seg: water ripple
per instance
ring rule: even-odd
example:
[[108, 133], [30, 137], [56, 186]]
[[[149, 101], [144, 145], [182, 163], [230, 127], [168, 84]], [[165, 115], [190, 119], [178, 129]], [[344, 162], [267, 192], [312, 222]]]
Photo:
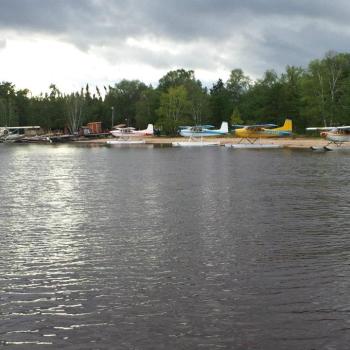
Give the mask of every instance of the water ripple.
[[346, 154], [314, 154], [310, 152], [274, 151], [242, 152], [223, 149], [182, 150], [174, 149], [125, 149], [60, 146], [16, 146], [0, 145], [0, 161], [3, 166], [0, 175], [0, 313], [0, 344], [10, 348], [103, 349], [347, 349], [350, 340], [349, 331], [350, 243], [347, 230], [350, 215], [348, 174], [350, 167]]

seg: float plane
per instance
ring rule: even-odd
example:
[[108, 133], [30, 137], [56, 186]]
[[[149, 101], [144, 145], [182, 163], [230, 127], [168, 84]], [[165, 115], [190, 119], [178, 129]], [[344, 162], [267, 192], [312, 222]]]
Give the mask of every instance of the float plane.
[[120, 125], [115, 126], [113, 130], [109, 132], [115, 137], [124, 137], [122, 138], [129, 137], [137, 137], [148, 136], [152, 136], [154, 135], [154, 131], [153, 124], [148, 124], [147, 128], [143, 130], [137, 130], [133, 127], [128, 127], [124, 124], [120, 124]]
[[274, 124], [267, 124], [245, 125], [232, 125], [237, 128], [234, 131], [235, 136], [241, 138], [240, 143], [244, 140], [248, 141], [250, 144], [254, 144], [258, 139], [265, 138], [272, 138], [287, 137], [292, 136], [292, 119], [286, 119], [283, 126], [279, 127]]
[[25, 136], [24, 132], [26, 131], [24, 130], [31, 130], [40, 129], [40, 126], [18, 126], [14, 127], [0, 127], [0, 141], [5, 142], [14, 142], [18, 140], [19, 140]]
[[214, 127], [210, 125], [189, 126], [181, 127], [180, 128], [180, 135], [184, 137], [207, 137], [220, 136], [228, 134], [229, 130], [228, 129], [228, 123], [226, 122], [222, 122], [220, 129], [213, 129]]
[[211, 125], [186, 126], [180, 127], [180, 135], [184, 137], [188, 137], [188, 140], [184, 142], [172, 142], [172, 145], [178, 147], [195, 147], [212, 146], [216, 146], [220, 145], [220, 141], [203, 141], [203, 137], [212, 137], [216, 136], [217, 137], [225, 135], [229, 133], [228, 126], [228, 122], [222, 122], [220, 129], [212, 129], [215, 127]]
[[[350, 126], [341, 126], [337, 127], [310, 127], [305, 129], [308, 131], [321, 131], [320, 136], [324, 138], [329, 142], [323, 147], [321, 147], [325, 150], [331, 150], [333, 149], [328, 146], [332, 144], [333, 144], [338, 147], [340, 147], [343, 143], [350, 142]], [[315, 150], [321, 149], [318, 147], [310, 147]]]
[[146, 142], [143, 140], [135, 140], [136, 137], [153, 136], [154, 134], [154, 129], [153, 124], [148, 124], [147, 128], [143, 130], [137, 130], [133, 127], [128, 127], [124, 124], [120, 124], [120, 125], [115, 126], [113, 130], [109, 132], [115, 137], [119, 140], [107, 141], [108, 144], [141, 144]]

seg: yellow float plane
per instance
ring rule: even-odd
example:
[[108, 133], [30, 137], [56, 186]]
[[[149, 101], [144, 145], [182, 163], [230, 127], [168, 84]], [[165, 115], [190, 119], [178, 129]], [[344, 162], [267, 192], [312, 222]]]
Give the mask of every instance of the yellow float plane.
[[245, 140], [252, 144], [258, 139], [263, 138], [270, 138], [285, 137], [292, 136], [292, 119], [286, 119], [282, 127], [278, 127], [274, 124], [260, 124], [252, 125], [240, 126], [236, 129], [234, 131], [235, 136], [241, 138], [239, 143]]

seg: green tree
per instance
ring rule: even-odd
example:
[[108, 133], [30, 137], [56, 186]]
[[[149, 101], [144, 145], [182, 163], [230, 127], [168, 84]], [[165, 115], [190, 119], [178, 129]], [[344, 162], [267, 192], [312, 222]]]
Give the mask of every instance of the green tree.
[[281, 105], [281, 90], [282, 86], [279, 78], [276, 72], [272, 70], [267, 70], [262, 79], [256, 81], [242, 98], [241, 106], [240, 106], [243, 118], [247, 123], [268, 122], [278, 122], [284, 118]]
[[185, 117], [188, 104], [187, 92], [184, 86], [178, 86], [176, 87], [170, 87], [167, 92], [163, 92], [160, 97], [160, 106], [158, 110], [158, 114], [160, 117], [159, 124], [161, 124], [163, 131], [168, 134], [176, 134], [179, 125], [180, 125], [187, 121]]
[[306, 124], [305, 118], [301, 115], [302, 103], [301, 97], [302, 95], [301, 89], [302, 83], [302, 79], [304, 74], [304, 70], [299, 67], [287, 66], [285, 73], [282, 73], [280, 80], [281, 87], [280, 96], [280, 114], [275, 122], [282, 123], [285, 117], [291, 118], [293, 121], [294, 128], [302, 131], [306, 128]]
[[314, 60], [310, 62], [302, 83], [302, 99], [304, 107], [303, 112], [309, 123], [321, 123], [326, 126], [336, 125], [347, 121], [350, 104], [349, 96], [350, 70], [350, 54], [337, 54], [333, 52], [328, 52], [322, 60]]
[[16, 102], [15, 85], [9, 82], [2, 82], [0, 85], [0, 126], [18, 126], [18, 115], [16, 112]]
[[133, 126], [136, 122], [136, 107], [137, 103], [140, 99], [143, 91], [147, 90], [147, 86], [143, 83], [137, 80], [122, 80], [121, 82], [117, 83], [114, 87], [110, 87], [105, 98], [105, 102], [107, 107], [107, 110], [111, 110], [111, 107], [114, 107], [115, 111], [115, 123], [126, 123]]
[[186, 86], [188, 82], [193, 83], [191, 82], [195, 82], [200, 85], [202, 84], [200, 82], [195, 80], [195, 75], [193, 70], [189, 70], [187, 71], [183, 69], [177, 69], [179, 70], [170, 71], [164, 76], [159, 80], [159, 82], [158, 89], [162, 92], [167, 92], [170, 87], [185, 86]]
[[155, 124], [158, 118], [157, 109], [159, 108], [160, 100], [160, 92], [157, 90], [155, 90], [150, 86], [142, 92], [139, 99], [136, 104], [136, 117], [135, 115], [136, 123], [136, 127], [142, 129], [146, 127], [150, 123]]
[[235, 69], [231, 71], [230, 76], [227, 82], [226, 83], [226, 88], [230, 95], [232, 101], [233, 107], [237, 107], [239, 105], [241, 98], [249, 89], [251, 84], [251, 80], [248, 75], [246, 77], [241, 69]]
[[71, 94], [64, 97], [66, 108], [66, 119], [68, 128], [71, 133], [72, 134], [78, 131], [79, 127], [82, 125], [83, 119], [83, 110], [85, 102], [83, 91], [80, 93], [76, 92]]
[[188, 105], [189, 109], [188, 110], [189, 116], [193, 123], [197, 125], [208, 122], [209, 120], [209, 96], [206, 88], [202, 88], [202, 86], [195, 81], [187, 82], [185, 87], [188, 95]]
[[211, 112], [210, 121], [214, 124], [218, 126], [224, 121], [229, 120], [233, 110], [229, 92], [226, 88], [222, 80], [220, 78], [217, 83], [213, 85], [212, 89], [210, 91], [210, 98], [209, 103]]
[[230, 119], [231, 125], [242, 125], [244, 122], [238, 109], [239, 108], [235, 108], [232, 114]]
[[30, 100], [28, 96], [30, 90], [26, 89], [22, 89], [24, 90], [20, 90], [16, 91], [16, 99], [15, 97], [16, 103], [16, 111], [18, 115], [18, 124], [24, 126], [28, 124], [28, 120], [30, 111]]

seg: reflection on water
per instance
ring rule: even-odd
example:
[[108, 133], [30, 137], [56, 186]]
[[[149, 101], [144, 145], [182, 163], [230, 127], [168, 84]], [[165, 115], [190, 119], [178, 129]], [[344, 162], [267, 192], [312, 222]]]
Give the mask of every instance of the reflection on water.
[[219, 148], [202, 149], [138, 148], [0, 145], [0, 236], [0, 313], [0, 344], [22, 348], [101, 349], [347, 349], [350, 338], [348, 330], [350, 245], [347, 228], [349, 220], [349, 155], [341, 152], [322, 154], [288, 150], [250, 151]]

